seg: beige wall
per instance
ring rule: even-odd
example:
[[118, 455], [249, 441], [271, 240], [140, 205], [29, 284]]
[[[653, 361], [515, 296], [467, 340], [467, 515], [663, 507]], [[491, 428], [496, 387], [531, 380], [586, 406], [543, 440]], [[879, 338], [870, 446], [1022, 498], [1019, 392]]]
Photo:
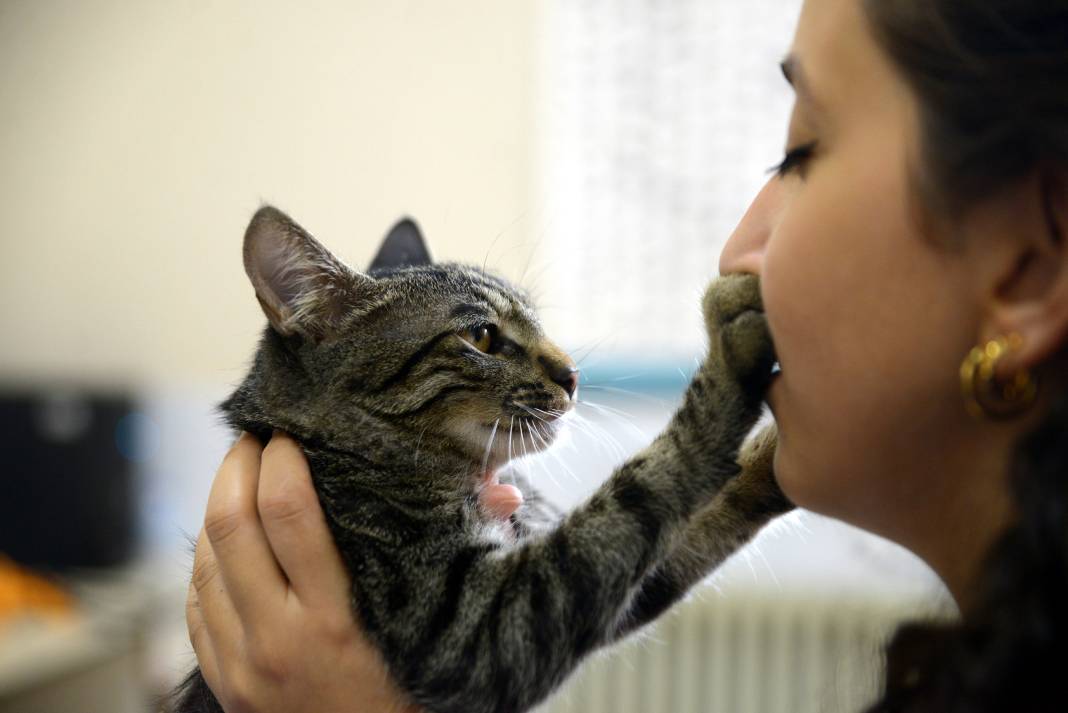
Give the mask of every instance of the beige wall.
[[240, 241], [246, 221], [262, 200], [282, 207], [351, 265], [365, 265], [391, 221], [406, 212], [420, 220], [437, 257], [493, 263], [506, 274], [520, 273], [530, 254], [532, 162], [532, 104], [538, 3], [518, 0], [376, 0], [303, 2], [154, 2], [3, 0], [0, 17], [0, 378], [80, 374], [92, 380], [232, 382], [242, 374], [263, 321], [240, 263]]

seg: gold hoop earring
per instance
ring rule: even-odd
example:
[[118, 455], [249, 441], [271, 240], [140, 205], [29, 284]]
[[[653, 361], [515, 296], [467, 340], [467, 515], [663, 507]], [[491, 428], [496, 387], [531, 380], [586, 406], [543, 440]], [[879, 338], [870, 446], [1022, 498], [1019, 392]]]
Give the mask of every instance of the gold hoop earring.
[[1005, 354], [1021, 347], [1024, 339], [1018, 334], [1013, 333], [1006, 337], [1002, 337], [989, 341], [985, 346], [973, 348], [963, 362], [960, 369], [962, 391], [968, 411], [977, 419], [1008, 420], [1027, 411], [1037, 396], [1037, 382], [1026, 369], [1019, 370], [1008, 383], [998, 383], [994, 376], [997, 363]]

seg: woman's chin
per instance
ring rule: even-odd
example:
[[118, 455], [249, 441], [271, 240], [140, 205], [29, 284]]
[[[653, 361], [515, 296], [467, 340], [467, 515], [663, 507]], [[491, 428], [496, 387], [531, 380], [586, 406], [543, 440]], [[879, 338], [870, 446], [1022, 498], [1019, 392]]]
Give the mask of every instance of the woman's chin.
[[773, 469], [776, 481], [783, 493], [790, 501], [799, 507], [809, 509], [808, 505], [802, 503], [809, 501], [811, 485], [803, 480], [798, 480], [796, 471], [792, 466], [789, 450], [789, 443], [779, 427], [776, 448], [773, 460]]

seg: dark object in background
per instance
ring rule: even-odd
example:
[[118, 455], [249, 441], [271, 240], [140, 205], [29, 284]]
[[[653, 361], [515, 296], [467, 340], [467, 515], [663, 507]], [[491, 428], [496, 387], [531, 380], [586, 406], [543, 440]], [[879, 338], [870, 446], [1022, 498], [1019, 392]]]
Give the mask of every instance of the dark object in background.
[[124, 443], [133, 440], [133, 434], [124, 433], [124, 420], [136, 410], [132, 399], [125, 395], [66, 389], [15, 390], [0, 388], [0, 551], [22, 564], [57, 570], [75, 567], [105, 567], [125, 563], [133, 552], [136, 536], [136, 495], [134, 491], [134, 466]]

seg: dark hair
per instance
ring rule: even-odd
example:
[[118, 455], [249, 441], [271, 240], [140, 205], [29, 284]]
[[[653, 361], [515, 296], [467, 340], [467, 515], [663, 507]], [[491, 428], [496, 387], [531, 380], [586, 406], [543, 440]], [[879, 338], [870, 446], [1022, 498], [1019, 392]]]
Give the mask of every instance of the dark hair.
[[[916, 94], [920, 108], [921, 156], [915, 175], [923, 207], [937, 218], [955, 220], [980, 201], [1030, 176], [1059, 178], [1059, 191], [1068, 172], [1068, 0], [863, 0], [864, 13], [876, 40]], [[1068, 393], [1058, 393], [1042, 426], [1016, 445], [1008, 475], [1020, 518], [986, 554], [977, 600], [958, 623], [913, 623], [900, 627], [888, 646], [885, 693], [871, 713], [906, 711], [957, 712], [1066, 710], [1068, 663]], [[1053, 239], [1063, 237], [1052, 220]]]
[[928, 208], [954, 218], [978, 201], [1038, 171], [1068, 168], [1068, 4], [1062, 0], [864, 0], [863, 7], [873, 34], [918, 97], [920, 108], [922, 164], [920, 187]]

